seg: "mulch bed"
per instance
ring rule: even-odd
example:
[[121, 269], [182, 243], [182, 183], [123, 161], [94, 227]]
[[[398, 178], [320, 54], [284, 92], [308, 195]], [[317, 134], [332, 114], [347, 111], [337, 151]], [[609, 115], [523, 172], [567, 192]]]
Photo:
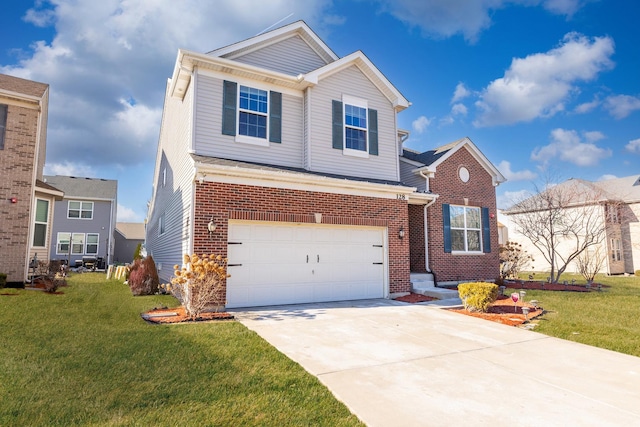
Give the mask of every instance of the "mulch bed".
[[[541, 315], [544, 311], [541, 307], [535, 308], [532, 304], [518, 302], [515, 306], [510, 297], [504, 296], [500, 296], [492, 305], [487, 313], [477, 312], [470, 312], [463, 308], [459, 309], [447, 309], [455, 312], [492, 321], [511, 326], [518, 326]], [[529, 307], [529, 313], [526, 317], [522, 311], [522, 306]]]
[[170, 324], [196, 322], [202, 322], [228, 320], [233, 320], [234, 316], [230, 313], [226, 312], [205, 312], [200, 314], [195, 320], [191, 319], [187, 316], [184, 308], [181, 306], [176, 308], [155, 308], [147, 312], [141, 314], [142, 318], [150, 323], [159, 324]]
[[396, 298], [393, 300], [410, 303], [415, 303], [431, 301], [437, 300], [437, 298], [432, 297], [414, 293], [411, 293], [408, 295]]

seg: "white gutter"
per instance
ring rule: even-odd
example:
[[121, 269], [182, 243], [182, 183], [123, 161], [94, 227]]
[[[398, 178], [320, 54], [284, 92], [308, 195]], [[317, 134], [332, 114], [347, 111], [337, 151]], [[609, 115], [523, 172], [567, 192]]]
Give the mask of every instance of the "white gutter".
[[429, 260], [429, 251], [428, 242], [429, 244], [428, 229], [427, 208], [436, 202], [437, 198], [434, 198], [433, 200], [424, 206], [424, 222], [425, 244], [425, 267], [427, 272], [431, 273], [430, 265]]

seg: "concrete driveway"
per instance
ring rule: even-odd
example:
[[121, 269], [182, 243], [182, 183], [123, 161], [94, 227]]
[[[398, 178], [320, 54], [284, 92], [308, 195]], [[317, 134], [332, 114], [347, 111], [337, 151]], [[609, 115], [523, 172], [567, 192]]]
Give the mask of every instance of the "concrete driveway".
[[640, 358], [549, 337], [533, 332], [450, 312], [428, 305], [414, 305], [388, 300], [356, 301], [231, 310], [241, 322], [318, 378], [357, 416], [369, 426], [444, 426], [448, 425], [533, 426], [623, 426], [640, 425]]

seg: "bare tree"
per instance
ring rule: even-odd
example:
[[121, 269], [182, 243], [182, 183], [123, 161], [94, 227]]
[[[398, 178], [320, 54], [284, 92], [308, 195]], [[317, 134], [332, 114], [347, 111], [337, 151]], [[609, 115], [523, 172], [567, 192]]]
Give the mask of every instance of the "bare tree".
[[589, 248], [601, 244], [607, 237], [607, 221], [605, 213], [605, 206], [618, 203], [605, 194], [603, 190], [587, 181], [571, 179], [557, 185], [547, 184], [542, 191], [537, 188], [534, 195], [518, 203], [504, 213], [510, 216], [518, 232], [530, 240], [550, 266], [550, 279], [552, 283], [557, 283], [569, 264]]
[[590, 249], [580, 254], [576, 259], [578, 270], [588, 283], [592, 283], [596, 275], [604, 265], [606, 256], [602, 253], [604, 252], [600, 246], [599, 246], [592, 250]]

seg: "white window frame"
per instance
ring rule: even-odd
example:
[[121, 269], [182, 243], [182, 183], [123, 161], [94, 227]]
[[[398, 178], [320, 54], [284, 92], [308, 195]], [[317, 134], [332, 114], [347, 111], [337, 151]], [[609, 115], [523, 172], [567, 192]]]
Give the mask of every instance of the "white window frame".
[[612, 238], [611, 241], [611, 258], [613, 262], [617, 262], [622, 261], [622, 253], [621, 240], [617, 238]]
[[[84, 255], [84, 250], [85, 250], [84, 246], [85, 242], [85, 234], [83, 233], [72, 233], [71, 236], [71, 255]], [[74, 250], [74, 246], [78, 246], [79, 244], [80, 251], [76, 251]]]
[[[85, 238], [85, 242], [84, 253], [87, 255], [96, 255], [97, 257], [99, 250], [99, 243], [100, 237], [99, 233], [86, 233]], [[96, 239], [95, 243], [89, 243], [89, 239], [92, 235], [96, 237]], [[90, 253], [89, 248], [90, 244], [91, 246], [95, 245], [95, 252], [91, 252]]]
[[[369, 158], [369, 112], [367, 100], [347, 95], [342, 95], [343, 110], [342, 114], [343, 128], [343, 155], [365, 158]], [[346, 124], [346, 115], [347, 105], [363, 108], [365, 109], [366, 123], [366, 128], [348, 125]], [[364, 151], [355, 149], [347, 148], [346, 132], [347, 128], [351, 128], [365, 131], [365, 147]]]
[[[481, 207], [474, 206], [452, 205], [450, 207], [450, 234], [452, 254], [483, 254], [483, 236], [482, 211]], [[455, 249], [454, 248], [453, 230], [463, 230], [465, 250]], [[462, 208], [464, 213], [464, 227], [454, 227], [453, 214], [455, 208]], [[467, 215], [467, 211], [472, 209], [478, 211], [479, 224], [478, 228], [468, 226]], [[478, 232], [478, 242], [479, 250], [469, 250], [468, 245], [468, 231]]]
[[[270, 98], [270, 91], [268, 88], [252, 83], [246, 84], [238, 82], [237, 84], [236, 115], [236, 134], [235, 141], [245, 143], [262, 146], [269, 146], [269, 120]], [[255, 115], [264, 116], [266, 121], [265, 134], [264, 138], [240, 134], [240, 116], [242, 112]], [[265, 113], [249, 109], [241, 108], [240, 98], [243, 87], [262, 91], [266, 92], [267, 97], [266, 102], [267, 111]]]
[[[68, 232], [58, 232], [57, 234], [56, 247], [56, 254], [59, 255], [68, 255], [71, 243], [71, 237], [72, 233]], [[63, 251], [61, 249], [61, 245], [64, 245], [62, 244], [67, 244], [67, 249]], [[68, 237], [65, 239], [61, 238], [65, 235]], [[66, 241], [66, 243], [63, 242]]]
[[[94, 202], [90, 201], [76, 200], [69, 200], [67, 206], [67, 219], [92, 220], [94, 211]], [[70, 216], [70, 211], [78, 211], [78, 217], [74, 217]], [[77, 209], [71, 207], [71, 203], [80, 203], [80, 207]], [[87, 218], [82, 217], [83, 212], [91, 212], [91, 216]], [[88, 209], [84, 209], [83, 206], [84, 203], [90, 204], [91, 207], [90, 211]]]
[[[34, 224], [32, 240], [32, 247], [47, 247], [48, 222], [49, 216], [50, 205], [50, 201], [45, 199], [36, 198], [36, 201], [34, 213]], [[44, 226], [44, 241], [42, 245], [36, 245], [35, 241], [36, 237], [36, 229], [38, 225]], [[46, 203], [46, 217], [44, 221], [38, 221], [37, 215], [38, 215], [38, 202], [42, 202]]]

